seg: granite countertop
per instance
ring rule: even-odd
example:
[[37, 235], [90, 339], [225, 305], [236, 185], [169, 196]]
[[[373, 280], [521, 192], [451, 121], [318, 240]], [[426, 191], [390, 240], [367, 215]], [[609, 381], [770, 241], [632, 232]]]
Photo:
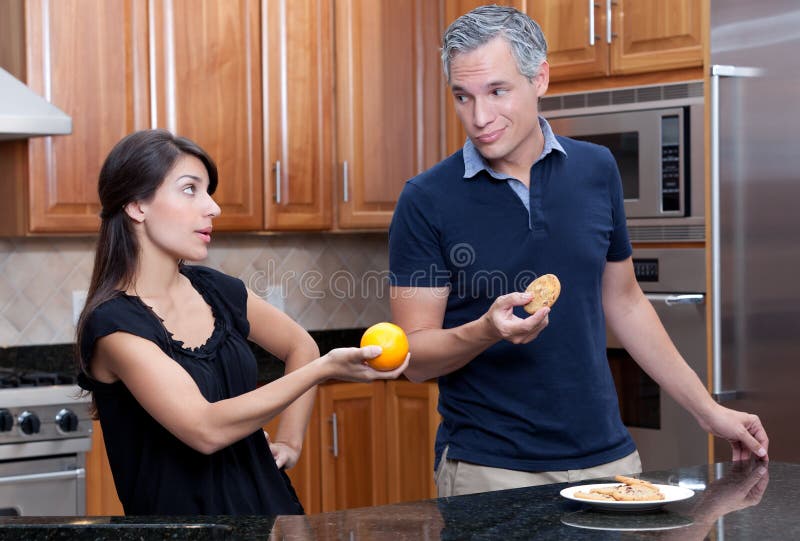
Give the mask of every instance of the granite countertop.
[[641, 477], [656, 483], [678, 485], [694, 489], [696, 494], [688, 500], [667, 504], [660, 510], [622, 513], [592, 510], [589, 504], [567, 501], [558, 493], [570, 484], [557, 484], [304, 516], [254, 517], [109, 517], [65, 518], [0, 517], [0, 539], [154, 539], [254, 539], [309, 540], [314, 539], [383, 540], [503, 540], [526, 539], [564, 540], [607, 539], [671, 539], [685, 541], [713, 538], [728, 541], [757, 539], [761, 541], [792, 538], [800, 528], [797, 504], [800, 499], [800, 465], [772, 462], [765, 466], [755, 461], [746, 463], [723, 463], [644, 473]]

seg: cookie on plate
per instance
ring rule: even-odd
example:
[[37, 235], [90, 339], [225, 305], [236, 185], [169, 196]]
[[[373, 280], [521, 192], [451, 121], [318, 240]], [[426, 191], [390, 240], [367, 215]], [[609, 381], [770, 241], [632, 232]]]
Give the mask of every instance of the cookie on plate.
[[561, 290], [561, 286], [560, 282], [556, 276], [552, 274], [545, 274], [530, 283], [526, 289], [526, 292], [531, 294], [533, 298], [530, 302], [523, 307], [527, 313], [533, 314], [542, 307], [552, 307], [558, 298]]
[[651, 483], [645, 480], [637, 478], [621, 475], [616, 475], [615, 478], [616, 481], [624, 483], [628, 485], [643, 485], [649, 487], [650, 489], [657, 490], [657, 487]]
[[592, 500], [611, 501], [616, 501], [612, 496], [604, 494], [599, 493], [594, 491], [586, 492], [580, 491], [576, 491], [572, 496], [579, 498]]

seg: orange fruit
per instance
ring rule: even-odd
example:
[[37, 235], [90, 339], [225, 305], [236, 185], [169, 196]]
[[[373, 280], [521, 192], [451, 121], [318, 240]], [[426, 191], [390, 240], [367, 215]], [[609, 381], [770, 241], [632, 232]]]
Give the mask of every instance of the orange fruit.
[[402, 328], [394, 324], [387, 322], [382, 322], [369, 327], [362, 336], [360, 343], [361, 347], [376, 345], [382, 347], [382, 353], [374, 358], [366, 361], [373, 368], [377, 370], [386, 371], [392, 370], [398, 367], [404, 362], [409, 350], [408, 338]]

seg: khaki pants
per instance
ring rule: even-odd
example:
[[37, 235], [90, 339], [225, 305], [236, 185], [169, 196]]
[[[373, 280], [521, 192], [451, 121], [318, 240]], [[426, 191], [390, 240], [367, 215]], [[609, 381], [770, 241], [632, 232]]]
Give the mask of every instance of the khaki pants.
[[638, 450], [619, 460], [585, 469], [544, 472], [528, 472], [489, 467], [446, 458], [448, 449], [446, 447], [434, 476], [439, 497], [444, 497], [546, 484], [566, 482], [573, 482], [622, 474], [640, 473], [642, 469]]

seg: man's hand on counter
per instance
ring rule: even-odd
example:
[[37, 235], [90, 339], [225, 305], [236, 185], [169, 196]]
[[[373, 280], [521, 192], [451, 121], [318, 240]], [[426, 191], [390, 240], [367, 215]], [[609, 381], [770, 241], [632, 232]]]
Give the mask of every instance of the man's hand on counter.
[[715, 436], [728, 440], [732, 448], [732, 461], [749, 460], [753, 455], [764, 461], [769, 461], [768, 453], [769, 438], [758, 416], [751, 414], [734, 410], [715, 404], [709, 415], [701, 422], [701, 426]]

